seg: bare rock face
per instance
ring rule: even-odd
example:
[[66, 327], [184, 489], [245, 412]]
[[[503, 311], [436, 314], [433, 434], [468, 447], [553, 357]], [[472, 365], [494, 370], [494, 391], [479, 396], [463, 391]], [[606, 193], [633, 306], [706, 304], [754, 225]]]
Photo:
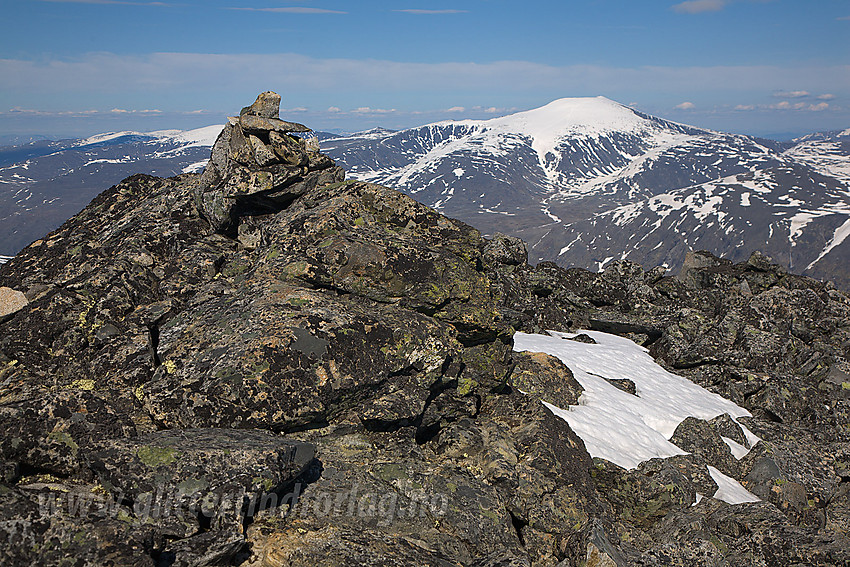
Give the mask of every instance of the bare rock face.
[[[0, 267], [0, 287], [22, 291], [30, 304], [0, 319], [0, 562], [4, 565], [120, 565], [459, 565], [463, 566], [698, 565], [844, 565], [850, 563], [848, 418], [850, 414], [850, 298], [826, 284], [788, 274], [760, 256], [739, 265], [696, 253], [683, 279], [617, 261], [600, 274], [527, 263], [524, 243], [502, 235], [488, 241], [476, 230], [380, 185], [345, 180], [333, 161], [293, 135], [307, 128], [278, 119], [279, 96], [265, 92], [222, 130], [205, 173], [165, 179], [136, 175], [105, 191], [74, 218]], [[752, 411], [745, 425], [763, 439], [740, 460], [730, 449], [746, 442], [743, 430], [729, 417], [684, 421], [673, 437], [690, 454], [647, 461], [631, 471], [589, 456], [581, 439], [541, 401], [565, 407], [581, 403], [583, 391], [568, 367], [546, 354], [513, 352], [513, 332], [592, 329], [622, 334], [645, 346], [661, 363]], [[709, 460], [763, 500], [735, 507], [710, 498], [718, 488], [706, 466]], [[641, 396], [633, 384], [621, 383], [628, 395]]]
[[[418, 565], [427, 560], [470, 563], [482, 560], [551, 563], [585, 554], [584, 529], [603, 510], [589, 479], [590, 456], [566, 423], [509, 385], [514, 367], [510, 313], [503, 312], [498, 269], [519, 268], [520, 254], [493, 254], [477, 230], [445, 217], [390, 188], [346, 181], [332, 160], [309, 148], [276, 119], [274, 96], [266, 95], [222, 131], [206, 172], [164, 180], [137, 175], [103, 193], [73, 220], [4, 266], [1, 284], [28, 291], [34, 308], [18, 312], [0, 327], [0, 375], [2, 379], [0, 464], [11, 491], [0, 496], [34, 513], [19, 519], [32, 529], [24, 538], [7, 523], [0, 524], [0, 563], [56, 565], [59, 551], [43, 537], [72, 542], [86, 563], [216, 565], [244, 562], [361, 563], [377, 555], [387, 564]], [[540, 387], [572, 401], [575, 383], [561, 389], [557, 382], [565, 367], [531, 358], [522, 364], [528, 374], [546, 373]], [[91, 515], [75, 516], [61, 494], [94, 494]], [[38, 516], [39, 494], [58, 498], [55, 513]]]

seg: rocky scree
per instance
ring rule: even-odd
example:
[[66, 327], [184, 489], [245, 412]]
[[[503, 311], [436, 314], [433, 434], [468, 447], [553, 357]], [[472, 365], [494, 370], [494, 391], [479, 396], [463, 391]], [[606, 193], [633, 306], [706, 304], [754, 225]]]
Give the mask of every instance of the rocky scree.
[[[98, 196], [85, 210], [0, 268], [0, 285], [24, 293], [27, 303], [0, 323], [0, 468], [0, 558], [8, 565], [543, 565], [846, 565], [850, 522], [847, 357], [850, 300], [831, 286], [785, 273], [761, 256], [739, 266], [698, 254], [679, 278], [617, 262], [600, 274], [527, 263], [524, 243], [499, 234], [491, 240], [387, 187], [345, 180], [342, 170], [296, 135], [307, 128], [278, 119], [279, 96], [265, 92], [222, 130], [205, 173], [164, 179], [135, 175]], [[625, 469], [589, 456], [581, 440], [540, 401], [565, 407], [579, 403], [581, 388], [561, 361], [539, 353], [513, 353], [512, 333], [582, 328], [618, 333], [648, 346], [658, 361], [749, 409], [756, 416], [746, 424], [764, 440], [741, 461], [726, 454], [720, 437], [739, 436], [725, 419], [684, 421], [675, 436], [692, 454]], [[703, 465], [711, 457], [764, 501], [735, 507], [706, 497], [716, 488]]]

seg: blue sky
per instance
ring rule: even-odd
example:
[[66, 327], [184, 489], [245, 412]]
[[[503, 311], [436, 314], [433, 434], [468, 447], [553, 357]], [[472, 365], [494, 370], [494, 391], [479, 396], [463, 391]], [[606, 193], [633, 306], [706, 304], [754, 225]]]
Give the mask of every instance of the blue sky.
[[561, 97], [602, 95], [659, 116], [699, 126], [758, 135], [777, 136], [850, 127], [850, 0], [562, 0], [558, 1], [474, 0], [389, 1], [285, 0], [0, 0], [4, 22], [0, 45], [0, 134], [67, 136], [127, 129], [191, 128], [215, 123], [252, 101], [259, 91], [274, 90], [283, 95], [284, 116], [319, 129], [359, 130], [375, 126], [402, 128], [448, 118], [484, 118], [539, 106]]

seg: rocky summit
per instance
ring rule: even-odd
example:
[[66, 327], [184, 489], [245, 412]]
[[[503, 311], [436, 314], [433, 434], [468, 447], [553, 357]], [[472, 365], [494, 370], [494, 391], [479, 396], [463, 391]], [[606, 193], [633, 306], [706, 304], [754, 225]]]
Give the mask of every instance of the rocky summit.
[[[0, 320], [0, 561], [3, 565], [174, 566], [390, 565], [493, 566], [776, 566], [850, 565], [850, 298], [829, 284], [793, 275], [758, 253], [739, 264], [692, 252], [675, 278], [628, 262], [613, 262], [601, 273], [528, 262], [525, 243], [502, 234], [490, 239], [385, 186], [344, 180], [344, 172], [304, 137], [307, 127], [278, 119], [279, 96], [268, 91], [224, 126], [205, 172], [164, 179], [137, 174], [98, 195], [83, 211], [0, 267], [0, 285], [10, 306]], [[752, 417], [687, 418], [669, 438], [683, 453], [625, 468], [589, 453], [584, 441], [549, 407], [566, 408], [584, 403], [578, 370], [547, 354], [514, 351], [514, 332], [539, 333], [557, 330], [590, 349], [598, 332], [619, 335], [643, 346], [659, 364], [746, 409]], [[622, 396], [641, 397], [641, 386], [626, 378], [606, 377]], [[722, 496], [732, 482], [754, 497], [737, 505]], [[760, 439], [751, 444], [741, 425]], [[598, 434], [620, 427], [613, 421]]]

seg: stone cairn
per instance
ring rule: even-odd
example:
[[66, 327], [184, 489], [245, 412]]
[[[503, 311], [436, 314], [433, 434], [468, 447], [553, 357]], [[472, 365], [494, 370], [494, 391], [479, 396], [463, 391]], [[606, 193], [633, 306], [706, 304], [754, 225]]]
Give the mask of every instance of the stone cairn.
[[234, 233], [241, 216], [274, 213], [285, 208], [298, 196], [315, 187], [344, 180], [344, 171], [329, 158], [318, 151], [319, 145], [292, 134], [311, 132], [309, 127], [279, 119], [280, 94], [269, 91], [260, 94], [252, 105], [242, 109], [239, 117], [231, 117], [214, 144], [211, 157], [194, 195], [195, 204], [199, 212], [217, 232]]

